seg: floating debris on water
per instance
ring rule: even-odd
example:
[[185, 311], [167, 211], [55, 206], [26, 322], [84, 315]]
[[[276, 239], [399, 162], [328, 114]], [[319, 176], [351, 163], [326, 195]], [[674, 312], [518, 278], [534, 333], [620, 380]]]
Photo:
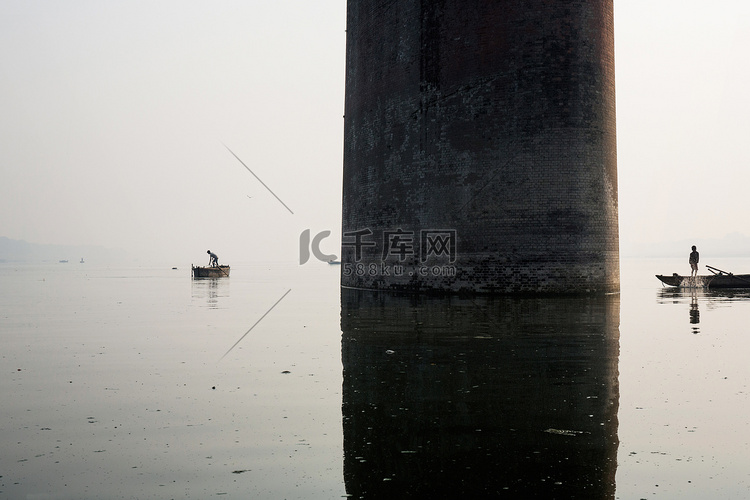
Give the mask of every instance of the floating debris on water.
[[568, 436], [575, 436], [586, 433], [586, 432], [582, 431], [570, 430], [559, 429], [549, 428], [543, 431], [547, 433]]

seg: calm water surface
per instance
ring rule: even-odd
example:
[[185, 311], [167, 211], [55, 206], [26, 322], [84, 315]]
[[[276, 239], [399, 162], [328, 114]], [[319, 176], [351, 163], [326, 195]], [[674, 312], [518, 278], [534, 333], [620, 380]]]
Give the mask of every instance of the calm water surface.
[[[0, 498], [381, 498], [385, 497], [598, 498], [747, 498], [750, 487], [750, 411], [746, 319], [750, 317], [750, 294], [663, 289], [653, 275], [684, 271], [683, 260], [623, 260], [622, 264], [623, 286], [621, 295], [596, 298], [514, 299], [419, 298], [338, 290], [338, 266], [270, 264], [233, 265], [231, 279], [191, 280], [189, 268], [108, 267], [77, 263], [37, 265], [0, 264], [0, 355], [2, 403], [0, 410]], [[714, 266], [747, 273], [750, 261], [712, 262]]]

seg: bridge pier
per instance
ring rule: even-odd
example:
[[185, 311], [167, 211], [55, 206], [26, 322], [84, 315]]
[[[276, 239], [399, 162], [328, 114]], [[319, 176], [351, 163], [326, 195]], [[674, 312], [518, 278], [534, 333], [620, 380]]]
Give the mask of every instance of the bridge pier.
[[509, 0], [488, 3], [475, 0], [398, 1], [348, 0], [343, 191], [342, 286], [373, 289], [491, 293], [599, 293], [619, 291], [619, 267], [613, 14], [613, 0]]

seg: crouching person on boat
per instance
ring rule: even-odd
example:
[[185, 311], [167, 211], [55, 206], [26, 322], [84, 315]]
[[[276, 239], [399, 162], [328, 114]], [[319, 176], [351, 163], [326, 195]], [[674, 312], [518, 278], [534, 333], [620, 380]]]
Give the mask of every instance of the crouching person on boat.
[[209, 265], [213, 267], [218, 267], [218, 256], [210, 251], [209, 249], [207, 252], [209, 254], [210, 260]]

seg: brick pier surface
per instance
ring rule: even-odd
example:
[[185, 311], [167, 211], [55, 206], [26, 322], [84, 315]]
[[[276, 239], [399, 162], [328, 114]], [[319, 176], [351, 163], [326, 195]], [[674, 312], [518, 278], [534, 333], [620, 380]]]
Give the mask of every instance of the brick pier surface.
[[613, 0], [435, 0], [348, 0], [347, 25], [343, 195], [342, 286], [375, 289], [493, 293], [597, 293], [619, 291], [619, 273], [613, 12]]

